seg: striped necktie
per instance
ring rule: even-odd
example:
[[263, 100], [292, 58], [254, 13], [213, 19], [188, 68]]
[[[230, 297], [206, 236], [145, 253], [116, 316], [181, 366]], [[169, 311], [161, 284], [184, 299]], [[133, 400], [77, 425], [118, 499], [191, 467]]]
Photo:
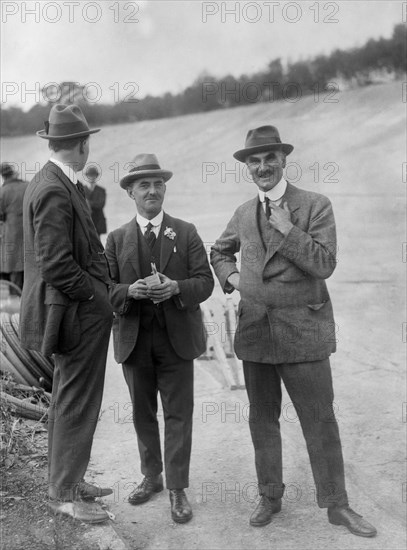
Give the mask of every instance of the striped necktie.
[[152, 249], [156, 241], [156, 236], [153, 230], [152, 231], [153, 225], [150, 223], [148, 223], [144, 236], [150, 248]]
[[265, 197], [265, 211], [267, 219], [269, 219], [270, 215], [271, 215], [270, 200], [266, 195]]

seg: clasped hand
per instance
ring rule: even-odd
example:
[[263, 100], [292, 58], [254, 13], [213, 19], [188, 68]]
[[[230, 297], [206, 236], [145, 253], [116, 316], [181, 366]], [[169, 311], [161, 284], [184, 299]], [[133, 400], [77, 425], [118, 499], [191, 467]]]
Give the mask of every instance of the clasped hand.
[[158, 273], [161, 283], [152, 287], [147, 285], [144, 279], [139, 279], [128, 287], [128, 296], [136, 300], [146, 299], [150, 299], [156, 303], [164, 301], [179, 293], [179, 289], [177, 281], [172, 280], [166, 276], [160, 273]]
[[270, 205], [271, 210], [271, 214], [268, 220], [269, 224], [275, 229], [276, 229], [284, 235], [288, 234], [293, 226], [291, 219], [291, 215], [290, 211], [286, 202], [283, 203], [283, 208], [275, 205]]

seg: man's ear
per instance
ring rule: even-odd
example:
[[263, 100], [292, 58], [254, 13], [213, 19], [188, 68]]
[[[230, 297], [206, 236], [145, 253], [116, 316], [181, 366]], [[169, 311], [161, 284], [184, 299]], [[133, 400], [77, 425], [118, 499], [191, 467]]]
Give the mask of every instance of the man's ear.
[[79, 151], [82, 155], [84, 152], [84, 148], [89, 139], [89, 137], [88, 137], [85, 139], [81, 140], [79, 145], [80, 147], [79, 146]]
[[134, 199], [132, 192], [132, 188], [131, 187], [127, 187], [126, 190], [126, 191], [128, 195], [131, 199]]

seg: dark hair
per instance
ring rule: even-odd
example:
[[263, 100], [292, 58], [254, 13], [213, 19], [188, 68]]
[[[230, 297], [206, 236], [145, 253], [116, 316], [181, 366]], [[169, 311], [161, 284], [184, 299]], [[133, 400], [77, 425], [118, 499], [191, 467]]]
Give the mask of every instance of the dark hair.
[[86, 137], [77, 138], [62, 140], [49, 140], [49, 147], [52, 151], [57, 152], [61, 150], [72, 150], [80, 143], [85, 143], [89, 136], [84, 136]]
[[5, 178], [9, 177], [15, 174], [16, 172], [14, 168], [11, 164], [6, 163], [2, 163], [0, 167], [1, 175]]

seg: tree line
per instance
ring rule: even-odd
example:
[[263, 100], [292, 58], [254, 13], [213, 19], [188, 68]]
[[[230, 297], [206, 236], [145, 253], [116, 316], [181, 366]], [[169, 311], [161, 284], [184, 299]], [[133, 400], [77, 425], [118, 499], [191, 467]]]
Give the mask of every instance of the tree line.
[[[342, 89], [343, 83], [358, 85], [368, 85], [376, 82], [378, 73], [381, 79], [402, 77], [405, 73], [407, 62], [406, 44], [407, 40], [407, 25], [399, 24], [394, 27], [392, 37], [388, 39], [381, 38], [368, 40], [364, 46], [347, 50], [336, 49], [329, 55], [319, 55], [313, 58], [289, 63], [284, 67], [280, 58], [272, 60], [264, 70], [250, 75], [215, 77], [209, 74], [204, 74], [197, 78], [193, 84], [178, 94], [167, 93], [161, 96], [148, 95], [140, 100], [129, 94], [127, 99], [111, 104], [92, 101], [79, 92], [83, 89], [75, 83], [62, 83], [71, 92], [65, 97], [58, 96], [57, 102], [75, 102], [80, 104], [91, 126], [98, 126], [177, 116], [251, 104], [257, 102], [269, 102], [283, 99], [294, 102], [306, 95]], [[49, 109], [54, 100], [46, 93], [47, 103], [38, 103], [26, 112], [18, 107], [3, 108], [1, 118], [1, 135], [8, 136], [31, 134], [43, 127], [43, 121], [48, 119]], [[72, 87], [76, 85], [76, 88], [72, 94]]]

